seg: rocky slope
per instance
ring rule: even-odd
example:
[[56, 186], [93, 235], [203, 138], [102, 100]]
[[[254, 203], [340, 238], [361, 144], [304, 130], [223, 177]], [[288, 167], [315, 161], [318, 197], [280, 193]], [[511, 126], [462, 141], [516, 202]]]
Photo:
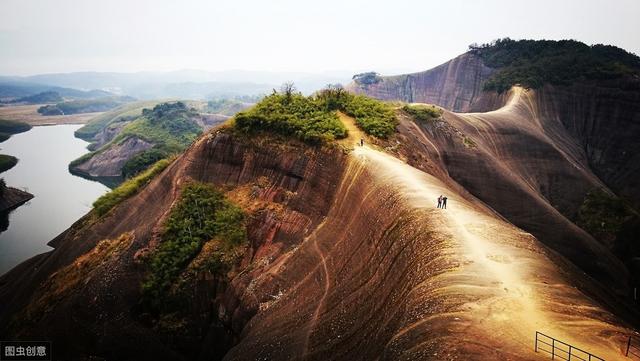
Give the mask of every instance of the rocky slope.
[[[388, 359], [531, 359], [537, 356], [532, 350], [534, 330], [544, 331], [611, 360], [617, 356], [630, 327], [575, 287], [590, 281], [572, 267], [561, 267], [538, 239], [510, 224], [447, 176], [433, 176], [370, 147], [353, 149], [353, 142], [364, 135], [353, 134], [342, 146], [315, 148], [269, 138], [246, 138], [215, 131], [201, 139], [137, 195], [123, 202], [102, 219], [90, 214], [50, 243], [56, 249], [27, 261], [0, 278], [0, 336], [7, 338], [36, 338], [53, 340], [60, 358], [153, 359], [369, 359], [377, 357]], [[186, 316], [168, 324], [140, 310], [141, 284], [147, 271], [142, 255], [157, 246], [159, 230], [184, 184], [190, 180], [215, 184], [249, 213], [249, 241], [240, 260], [228, 274], [199, 273], [186, 299]], [[437, 210], [432, 202], [438, 194], [448, 194], [450, 210]]]

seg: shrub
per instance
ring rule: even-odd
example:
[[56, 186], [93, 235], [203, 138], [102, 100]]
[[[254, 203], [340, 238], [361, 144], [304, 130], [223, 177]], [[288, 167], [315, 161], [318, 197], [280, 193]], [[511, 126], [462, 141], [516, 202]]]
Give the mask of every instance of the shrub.
[[154, 165], [142, 173], [135, 177], [126, 181], [116, 188], [97, 199], [93, 204], [94, 209], [99, 217], [105, 214], [119, 203], [135, 194], [153, 179], [158, 174], [164, 170], [171, 162], [173, 160], [167, 159], [162, 159], [154, 164]]
[[[180, 198], [172, 210], [162, 232], [160, 244], [150, 258], [150, 272], [149, 276], [142, 286], [143, 295], [153, 308], [161, 310], [167, 306], [167, 301], [171, 299], [168, 293], [171, 286], [191, 260], [197, 255], [206, 241], [216, 238], [222, 239], [223, 248], [230, 249], [246, 242], [245, 215], [241, 209], [226, 199], [223, 193], [219, 191], [212, 186], [204, 183], [190, 182], [182, 190]], [[220, 265], [222, 255], [218, 254], [217, 260], [209, 269], [220, 271], [226, 270]]]
[[422, 121], [431, 121], [440, 118], [442, 114], [442, 110], [432, 105], [431, 106], [425, 105], [407, 105], [402, 106], [402, 110], [412, 116], [416, 119]]

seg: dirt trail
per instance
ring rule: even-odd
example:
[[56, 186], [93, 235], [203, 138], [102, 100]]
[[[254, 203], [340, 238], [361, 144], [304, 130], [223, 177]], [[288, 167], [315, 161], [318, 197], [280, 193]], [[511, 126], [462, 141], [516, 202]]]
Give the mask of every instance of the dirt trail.
[[[467, 330], [482, 344], [483, 339], [502, 340], [504, 348], [522, 356], [544, 359], [545, 355], [532, 353], [535, 332], [540, 331], [593, 353], [608, 360], [621, 359], [619, 346], [611, 340], [597, 337], [608, 332], [623, 332], [609, 324], [589, 317], [582, 317], [577, 310], [575, 317], [562, 321], [560, 311], [553, 312], [556, 303], [568, 302], [545, 298], [553, 292], [573, 289], [560, 277], [550, 273], [548, 269], [555, 270], [550, 260], [535, 250], [538, 246], [533, 236], [488, 214], [480, 207], [458, 196], [443, 182], [385, 153], [373, 149], [365, 145], [355, 147], [353, 155], [366, 164], [380, 180], [392, 185], [416, 208], [434, 210], [437, 198], [440, 194], [448, 196], [448, 209], [435, 211], [437, 219], [432, 220], [446, 226], [442, 230], [459, 243], [463, 254], [455, 255], [465, 267], [459, 272], [466, 277], [474, 278], [474, 287], [480, 282], [485, 290], [479, 301], [468, 304], [466, 315], [471, 322]], [[354, 136], [358, 141], [361, 133], [351, 118], [341, 114], [340, 118], [349, 129], [351, 142]], [[580, 293], [581, 299], [576, 299], [567, 307], [592, 308], [593, 304]], [[426, 320], [423, 319], [399, 331], [394, 338], [402, 335]], [[551, 285], [540, 281], [540, 273], [545, 273], [544, 278], [560, 285]], [[516, 239], [525, 241], [514, 245]], [[453, 287], [466, 286], [454, 284]]]

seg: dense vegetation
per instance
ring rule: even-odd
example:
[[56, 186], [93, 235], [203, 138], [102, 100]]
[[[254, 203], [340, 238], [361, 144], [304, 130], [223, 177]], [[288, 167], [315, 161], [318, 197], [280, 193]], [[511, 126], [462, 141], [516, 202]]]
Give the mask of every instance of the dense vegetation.
[[18, 159], [12, 156], [3, 154], [0, 154], [0, 173], [1, 173], [10, 169], [15, 166], [18, 162]]
[[402, 110], [412, 116], [416, 119], [422, 121], [432, 121], [441, 117], [442, 113], [442, 110], [432, 105], [411, 105], [407, 104], [402, 107]]
[[[202, 183], [190, 182], [183, 189], [179, 200], [172, 209], [161, 236], [161, 243], [151, 256], [149, 265], [150, 271], [149, 276], [142, 286], [143, 294], [146, 299], [154, 309], [161, 311], [168, 306], [170, 288], [191, 260], [198, 255], [204, 243], [210, 240], [219, 239], [223, 249], [230, 249], [246, 242], [245, 214], [241, 209], [226, 199], [225, 195], [210, 185]], [[224, 263], [221, 258], [209, 261], [210, 271], [215, 274], [220, 274], [227, 270], [230, 265]]]
[[270, 132], [286, 136], [291, 136], [310, 144], [320, 144], [335, 139], [346, 138], [347, 131], [334, 112], [327, 111], [314, 97], [307, 97], [290, 89], [279, 93], [274, 93], [266, 97], [252, 108], [244, 112], [238, 113], [235, 118], [235, 127], [241, 131], [249, 133], [263, 131]]
[[366, 133], [377, 137], [384, 138], [393, 133], [397, 122], [392, 108], [383, 102], [363, 96], [350, 94], [340, 87], [331, 86], [314, 95], [306, 97], [289, 89], [269, 95], [248, 111], [239, 113], [235, 118], [236, 129], [246, 132], [266, 131], [286, 136], [291, 136], [310, 144], [320, 144], [347, 137], [347, 131], [336, 115], [337, 109], [355, 118], [357, 123]]
[[116, 188], [97, 199], [93, 204], [94, 209], [98, 216], [101, 216], [105, 214], [119, 203], [135, 194], [143, 187], [151, 181], [155, 176], [161, 172], [173, 161], [169, 159], [162, 159], [145, 171], [133, 178], [126, 181]]
[[484, 85], [486, 90], [506, 91], [517, 84], [530, 88], [537, 88], [546, 83], [561, 85], [568, 85], [580, 80], [594, 80], [613, 79], [634, 74], [640, 74], [640, 57], [616, 47], [598, 44], [592, 46], [573, 40], [552, 41], [546, 40], [521, 40], [517, 41], [505, 38], [481, 46], [472, 44], [469, 51], [481, 57], [486, 65], [497, 70]]
[[125, 103], [135, 100], [134, 98], [128, 97], [106, 97], [95, 99], [85, 99], [60, 102], [54, 105], [46, 105], [38, 108], [37, 112], [45, 116], [54, 115], [66, 115], [82, 113], [101, 112], [107, 111], [117, 107]]
[[10, 138], [11, 135], [20, 133], [25, 132], [31, 129], [31, 125], [22, 122], [7, 120], [0, 119], [0, 143]]

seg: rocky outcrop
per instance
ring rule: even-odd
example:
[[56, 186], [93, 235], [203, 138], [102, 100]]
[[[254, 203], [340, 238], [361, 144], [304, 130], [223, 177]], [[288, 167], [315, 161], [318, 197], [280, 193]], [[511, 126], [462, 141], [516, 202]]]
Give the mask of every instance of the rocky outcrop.
[[362, 93], [379, 99], [436, 104], [448, 109], [459, 112], [466, 112], [482, 95], [482, 86], [492, 73], [492, 69], [486, 67], [478, 56], [468, 53], [459, 56], [435, 68], [422, 72], [402, 75], [382, 77], [378, 82], [371, 84], [360, 84], [353, 82], [347, 86], [348, 90], [357, 93]]
[[33, 195], [25, 191], [10, 187], [4, 187], [0, 193], [0, 212], [6, 212], [16, 208], [25, 203], [34, 197]]
[[153, 144], [139, 138], [133, 136], [99, 151], [87, 160], [71, 167], [72, 171], [91, 177], [121, 177], [122, 173], [122, 168], [127, 161], [133, 156], [153, 147]]

